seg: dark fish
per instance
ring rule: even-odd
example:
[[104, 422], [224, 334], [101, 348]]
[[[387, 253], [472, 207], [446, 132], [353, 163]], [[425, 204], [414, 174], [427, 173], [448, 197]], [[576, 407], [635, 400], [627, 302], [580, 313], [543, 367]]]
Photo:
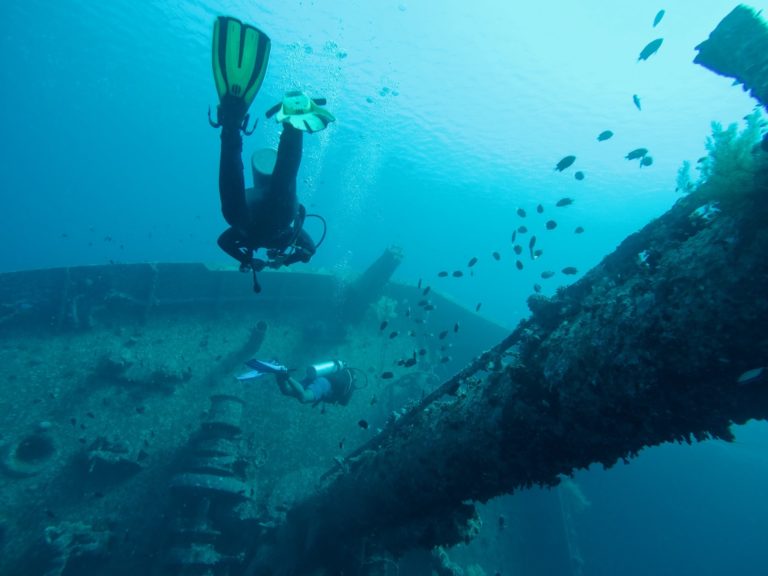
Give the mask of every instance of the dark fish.
[[419, 278], [417, 286], [418, 289], [421, 289], [422, 285], [422, 280], [423, 279]]
[[516, 263], [516, 268], [519, 270], [523, 270], [523, 263], [519, 260], [517, 260]]
[[438, 336], [441, 341], [447, 337], [449, 331], [447, 330], [443, 330], [445, 331], [440, 332], [439, 336]]
[[385, 320], [381, 322], [380, 327], [380, 331], [383, 331], [388, 325], [388, 321]]
[[371, 399], [370, 401], [370, 405], [372, 406], [375, 405], [378, 401], [377, 396], [374, 394]]
[[615, 134], [610, 130], [605, 130], [598, 135], [597, 138], [598, 141], [604, 141], [609, 139]]
[[574, 163], [577, 157], [570, 155], [561, 159], [557, 164], [554, 171], [563, 171]]
[[584, 180], [585, 177], [584, 172], [580, 171], [576, 171], [574, 175], [575, 179], [579, 181]]
[[516, 212], [519, 217], [524, 218], [526, 217], [526, 213], [524, 209], [522, 208], [518, 208]]
[[456, 322], [453, 329], [454, 333], [458, 333], [460, 325], [459, 326], [459, 322]]
[[665, 14], [665, 10], [661, 9], [656, 15], [653, 22], [653, 26], [654, 28], [660, 23], [663, 18]]
[[480, 302], [478, 302], [475, 308], [475, 311], [478, 312], [479, 312], [480, 308], [482, 307], [482, 303]]
[[533, 289], [536, 294], [540, 293], [542, 289], [541, 285], [537, 284], [534, 284]]
[[640, 164], [641, 168], [651, 166], [653, 163], [653, 158], [647, 155], [642, 158], [642, 159]]
[[646, 60], [652, 55], [657, 52], [662, 44], [663, 40], [661, 37], [652, 41], [645, 46], [638, 57], [638, 61]]
[[397, 331], [392, 331], [389, 335], [389, 339], [392, 339], [396, 338], [399, 334], [399, 332]]
[[529, 251], [531, 259], [534, 259], [534, 248], [536, 241], [536, 237], [537, 236], [533, 235], [530, 240], [529, 243]]
[[411, 316], [411, 307], [409, 306], [406, 310], [405, 315], [407, 318]]
[[478, 260], [477, 257], [472, 257], [469, 261], [467, 265], [470, 269], [471, 268], [476, 264]]
[[358, 426], [361, 428], [365, 430], [368, 429], [369, 425], [367, 421], [363, 419], [362, 419], [358, 421]]
[[581, 234], [584, 232], [584, 228], [581, 226], [577, 226], [574, 231], [575, 234]]
[[425, 306], [424, 307], [424, 311], [431, 311], [435, 310], [436, 306], [430, 303]]
[[410, 367], [414, 366], [417, 362], [415, 356], [405, 360], [404, 364], [404, 367]]
[[423, 356], [426, 355], [427, 351], [426, 348], [422, 348], [418, 350], [418, 354], [419, 356]]
[[554, 276], [555, 275], [555, 271], [551, 271], [547, 270], [549, 271], [543, 271], [540, 276], [541, 276], [542, 279], [548, 279]]
[[517, 230], [513, 231], [511, 238], [511, 242], [514, 243], [516, 239], [517, 231], [515, 231]]
[[426, 286], [422, 292], [422, 295], [425, 296], [431, 291], [431, 287], [430, 286]]
[[561, 199], [556, 203], [557, 208], [558, 207], [564, 207], [570, 205], [574, 202], [571, 198], [566, 197]]
[[[340, 450], [343, 450], [344, 446], [344, 440], [346, 439], [341, 439], [338, 445]], [[376, 402], [372, 401], [372, 404]], [[375, 396], [374, 399], [375, 401]]]
[[646, 148], [638, 148], [629, 152], [625, 157], [628, 160], [632, 160], [642, 158], [647, 155], [648, 151]]
[[501, 260], [500, 259], [500, 253], [496, 251], [495, 250], [492, 254], [493, 258], [497, 261]]
[[383, 379], [389, 379], [393, 378], [394, 374], [390, 371], [386, 371], [382, 373], [380, 377]]
[[543, 252], [543, 250], [541, 249], [536, 249], [534, 252], [534, 259], [537, 259], [542, 256]]
[[527, 233], [528, 231], [527, 227], [522, 225], [518, 227], [517, 231], [521, 234]]
[[640, 112], [641, 110], [641, 105], [640, 98], [637, 94], [633, 94], [633, 102], [636, 107]]
[[449, 356], [444, 356], [440, 359], [440, 363], [442, 364], [447, 363], [451, 361], [451, 357]]
[[458, 278], [463, 276], [463, 272], [459, 270], [455, 270], [452, 274], [453, 277]]
[[542, 204], [538, 204], [536, 209], [539, 214], [543, 213], [544, 209], [543, 205]]
[[570, 266], [562, 269], [562, 273], [566, 275], [574, 275], [578, 273], [578, 272], [577, 268]]
[[424, 324], [425, 322], [426, 321], [422, 318], [414, 318], [414, 323], [419, 324]]
[[521, 246], [517, 244], [513, 247], [513, 251], [518, 255], [522, 253], [522, 246]]
[[423, 307], [429, 304], [430, 303], [428, 299], [421, 299], [417, 304], [418, 306]]
[[547, 230], [552, 230], [556, 228], [557, 227], [557, 223], [553, 220], [550, 220], [546, 222], [546, 226], [545, 224]]
[[446, 271], [441, 271], [438, 273], [438, 277], [446, 277], [448, 276], [448, 272]]

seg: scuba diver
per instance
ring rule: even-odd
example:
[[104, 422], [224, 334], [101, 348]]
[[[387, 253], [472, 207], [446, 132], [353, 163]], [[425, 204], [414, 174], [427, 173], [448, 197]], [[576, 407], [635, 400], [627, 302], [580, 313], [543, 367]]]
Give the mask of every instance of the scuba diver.
[[[271, 42], [263, 32], [232, 17], [219, 16], [214, 24], [213, 47], [213, 73], [219, 100], [216, 122], [212, 120], [209, 108], [209, 123], [216, 128], [221, 127], [221, 144], [219, 186], [222, 214], [230, 227], [219, 236], [218, 245], [229, 255], [238, 261], [242, 272], [252, 271], [254, 292], [262, 291], [255, 274], [267, 267], [276, 268], [310, 260], [326, 233], [316, 244], [302, 227], [307, 216], [304, 206], [298, 202], [296, 181], [302, 155], [303, 133], [323, 130], [335, 118], [321, 106], [325, 104], [325, 99], [313, 99], [299, 91], [288, 91], [281, 102], [266, 112], [267, 119], [273, 116], [283, 127], [277, 150], [269, 149], [258, 150], [252, 155], [253, 188], [245, 189], [241, 132], [250, 136], [255, 128], [248, 130], [249, 115], [248, 110], [263, 82], [268, 62]], [[254, 252], [261, 248], [267, 249], [267, 260], [254, 258]]]
[[316, 405], [322, 402], [338, 404], [346, 406], [357, 388], [354, 374], [355, 370], [346, 366], [343, 362], [336, 360], [314, 364], [306, 369], [306, 377], [299, 382], [289, 374], [293, 371], [278, 363], [274, 362], [252, 359], [245, 364], [253, 369], [237, 378], [241, 380], [247, 380], [260, 377], [265, 374], [274, 374], [280, 390], [284, 395], [296, 398], [302, 403], [310, 403]]

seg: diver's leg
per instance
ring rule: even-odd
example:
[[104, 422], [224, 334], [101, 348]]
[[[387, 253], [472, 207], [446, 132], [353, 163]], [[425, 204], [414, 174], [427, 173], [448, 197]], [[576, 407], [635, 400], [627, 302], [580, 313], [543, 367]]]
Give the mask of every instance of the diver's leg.
[[219, 181], [219, 186], [222, 214], [229, 225], [241, 231], [245, 230], [247, 226], [248, 213], [245, 196], [244, 169], [241, 156], [242, 152], [242, 139], [239, 130], [223, 128], [221, 135], [221, 147]]
[[276, 163], [271, 179], [270, 187], [267, 194], [266, 202], [270, 207], [272, 221], [279, 226], [286, 226], [296, 217], [298, 208], [296, 180], [302, 157], [303, 132], [294, 128], [289, 124], [284, 124], [278, 148]]

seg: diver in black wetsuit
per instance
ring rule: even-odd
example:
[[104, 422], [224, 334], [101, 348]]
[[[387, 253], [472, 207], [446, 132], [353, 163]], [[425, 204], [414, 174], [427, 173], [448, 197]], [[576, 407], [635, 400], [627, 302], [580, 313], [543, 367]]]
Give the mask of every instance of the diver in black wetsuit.
[[[302, 156], [303, 132], [315, 132], [323, 129], [335, 118], [320, 106], [325, 101], [312, 99], [300, 91], [287, 92], [282, 102], [267, 112], [267, 117], [276, 116], [277, 121], [283, 125], [278, 150], [265, 149], [255, 152], [252, 159], [254, 188], [245, 189], [241, 131], [247, 134], [248, 110], [264, 78], [271, 43], [264, 33], [233, 18], [219, 16], [214, 27], [213, 56], [214, 76], [220, 101], [217, 111], [217, 122], [210, 121], [213, 126], [222, 127], [219, 184], [222, 213], [230, 227], [219, 236], [218, 245], [240, 263], [240, 271], [253, 271], [254, 291], [261, 291], [255, 273], [266, 267], [277, 268], [299, 262], [308, 262], [315, 253], [315, 243], [303, 229], [306, 210], [298, 201], [296, 179]], [[267, 260], [253, 258], [254, 252], [261, 248], [267, 248]]]

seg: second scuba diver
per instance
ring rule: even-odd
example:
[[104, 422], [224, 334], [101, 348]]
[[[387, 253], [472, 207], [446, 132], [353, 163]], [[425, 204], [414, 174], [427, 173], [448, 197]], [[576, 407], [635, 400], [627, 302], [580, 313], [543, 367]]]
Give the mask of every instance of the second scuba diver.
[[[218, 245], [229, 255], [239, 262], [241, 272], [253, 272], [253, 287], [255, 292], [262, 290], [255, 275], [265, 267], [277, 268], [299, 262], [309, 262], [316, 250], [316, 244], [303, 228], [306, 212], [297, 197], [297, 177], [302, 155], [303, 133], [323, 130], [335, 118], [321, 106], [325, 100], [313, 99], [299, 91], [287, 92], [282, 101], [267, 112], [267, 117], [274, 116], [283, 127], [277, 150], [259, 149], [252, 155], [253, 188], [245, 189], [241, 131], [248, 136], [248, 110], [263, 82], [268, 62], [271, 42], [263, 32], [232, 17], [221, 16], [215, 21], [213, 43], [213, 72], [219, 99], [216, 123], [209, 119], [213, 127], [222, 127], [219, 184], [222, 213], [230, 227], [219, 236]], [[267, 249], [267, 260], [254, 258], [254, 252], [261, 248]]]

